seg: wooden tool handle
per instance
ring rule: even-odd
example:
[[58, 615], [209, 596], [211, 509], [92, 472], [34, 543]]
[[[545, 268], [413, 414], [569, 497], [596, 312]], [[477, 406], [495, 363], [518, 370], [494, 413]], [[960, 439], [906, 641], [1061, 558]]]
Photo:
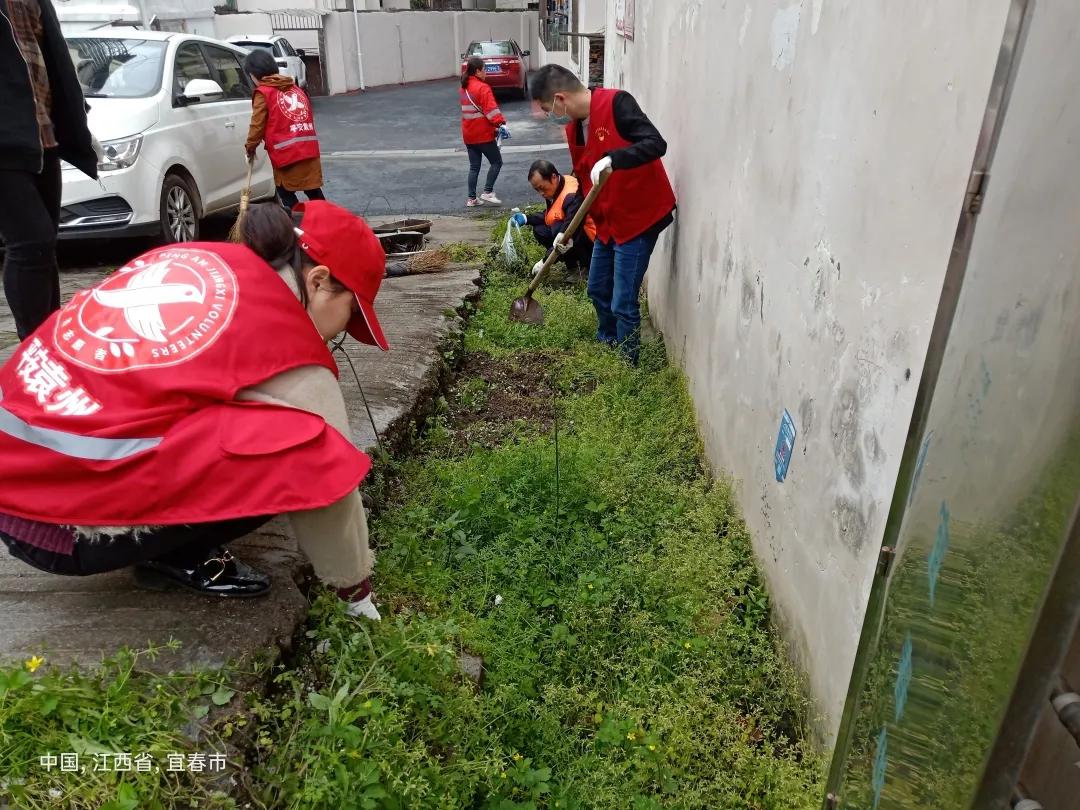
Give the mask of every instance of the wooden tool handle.
[[[591, 207], [599, 193], [611, 175], [611, 170], [607, 170], [601, 176], [598, 183], [594, 185], [564, 232], [564, 240], [571, 240], [586, 218]], [[534, 278], [527, 290], [525, 297], [531, 297], [536, 290], [551, 267], [560, 259], [562, 254], [554, 247], [545, 261], [540, 271]]]

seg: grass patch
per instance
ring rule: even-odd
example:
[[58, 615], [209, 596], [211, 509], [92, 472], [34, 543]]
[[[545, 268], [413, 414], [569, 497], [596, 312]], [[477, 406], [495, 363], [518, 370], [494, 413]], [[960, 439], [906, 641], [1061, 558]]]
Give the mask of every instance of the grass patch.
[[[96, 808], [118, 810], [188, 806], [234, 807], [226, 792], [228, 786], [211, 778], [228, 774], [236, 763], [218, 769], [208, 755], [225, 751], [225, 743], [215, 724], [202, 722], [214, 707], [227, 705], [234, 697], [230, 672], [152, 674], [145, 666], [166, 648], [153, 648], [139, 651], [123, 650], [92, 669], [55, 668], [36, 656], [25, 663], [0, 669], [0, 799], [22, 808]], [[190, 756], [203, 753], [204, 772], [189, 771]], [[169, 755], [181, 754], [182, 768], [170, 770]], [[60, 754], [77, 756], [62, 762]], [[114, 755], [129, 754], [126, 763]], [[42, 763], [43, 755], [56, 758]]]
[[[726, 485], [712, 483], [703, 468], [691, 403], [679, 371], [665, 366], [659, 346], [639, 371], [592, 344], [591, 306], [578, 289], [545, 294], [549, 325], [540, 330], [506, 323], [509, 301], [520, 292], [520, 278], [494, 269], [466, 336], [465, 369], [425, 437], [420, 454], [399, 465], [397, 494], [371, 527], [379, 548], [377, 582], [391, 614], [378, 626], [346, 619], [330, 599], [317, 602], [309, 634], [316, 650], [301, 669], [278, 676], [278, 698], [258, 706], [265, 745], [253, 763], [256, 798], [266, 806], [404, 808], [810, 808], [820, 802], [821, 760], [804, 744], [806, 708], [768, 622], [769, 600], [753, 563], [749, 538]], [[466, 651], [483, 656], [487, 674], [481, 690], [462, 674], [458, 658]], [[526, 416], [509, 432], [480, 431], [491, 410]], [[541, 409], [534, 392], [520, 385], [527, 368], [551, 408]], [[555, 479], [554, 415], [559, 421], [559, 480]]]

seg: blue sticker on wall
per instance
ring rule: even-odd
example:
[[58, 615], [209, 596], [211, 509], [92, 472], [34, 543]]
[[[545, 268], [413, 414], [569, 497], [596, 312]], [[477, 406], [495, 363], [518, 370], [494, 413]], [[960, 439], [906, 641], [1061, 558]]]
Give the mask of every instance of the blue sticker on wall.
[[932, 439], [935, 432], [931, 430], [926, 436], [923, 442], [918, 455], [909, 494], [908, 505], [910, 506], [913, 501], [925, 464]]
[[913, 647], [910, 633], [908, 633], [903, 645], [899, 662], [897, 678], [894, 690], [895, 719], [898, 723], [903, 716], [906, 705], [908, 693], [912, 677], [913, 666], [912, 659]]
[[790, 413], [785, 409], [782, 418], [774, 455], [776, 481], [782, 483], [786, 478], [793, 454], [796, 429]]
[[931, 607], [934, 607], [937, 581], [949, 546], [950, 522], [950, 513], [946, 503], [942, 502], [940, 509], [940, 520], [934, 545], [928, 557], [928, 580], [929, 600]]
[[874, 810], [878, 808], [885, 783], [887, 764], [887, 730], [884, 726], [878, 736], [872, 776], [872, 784], [874, 799], [873, 806]]

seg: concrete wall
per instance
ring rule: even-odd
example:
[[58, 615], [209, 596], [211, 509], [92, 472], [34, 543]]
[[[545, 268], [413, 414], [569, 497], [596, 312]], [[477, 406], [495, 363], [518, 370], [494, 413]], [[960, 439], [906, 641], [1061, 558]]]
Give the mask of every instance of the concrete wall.
[[[526, 50], [536, 50], [538, 44], [536, 14], [514, 12], [452, 12], [418, 11], [414, 12], [366, 12], [358, 14], [365, 86], [369, 87], [437, 79], [457, 75], [460, 69], [460, 55], [473, 40], [513, 38]], [[326, 60], [330, 93], [341, 93], [361, 87], [356, 54], [354, 15], [350, 13], [336, 13], [324, 17], [327, 43]]]
[[[1003, 29], [1008, 0], [955, 0], [949, 3], [859, 3], [852, 0], [765, 0], [719, 3], [696, 0], [637, 0], [635, 41], [616, 36], [612, 6], [608, 9], [606, 82], [630, 90], [670, 142], [667, 165], [680, 200], [678, 223], [663, 236], [647, 277], [650, 308], [674, 359], [686, 368], [710, 461], [736, 478], [739, 498], [771, 587], [776, 615], [818, 701], [822, 735], [831, 740], [839, 720], [901, 452]], [[783, 409], [789, 409], [798, 431], [790, 474], [783, 485], [774, 480], [773, 453]]]
[[263, 13], [238, 13], [236, 14], [224, 14], [215, 16], [215, 24], [216, 36], [221, 39], [226, 39], [230, 36], [242, 34], [272, 34], [273, 30], [269, 14]]

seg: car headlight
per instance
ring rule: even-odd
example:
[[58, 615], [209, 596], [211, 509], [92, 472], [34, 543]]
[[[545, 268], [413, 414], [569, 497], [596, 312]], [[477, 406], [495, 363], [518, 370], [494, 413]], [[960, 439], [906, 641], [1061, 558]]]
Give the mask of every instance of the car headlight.
[[131, 138], [102, 142], [102, 148], [104, 155], [98, 165], [99, 171], [110, 171], [128, 168], [134, 164], [140, 151], [142, 140], [142, 135]]

